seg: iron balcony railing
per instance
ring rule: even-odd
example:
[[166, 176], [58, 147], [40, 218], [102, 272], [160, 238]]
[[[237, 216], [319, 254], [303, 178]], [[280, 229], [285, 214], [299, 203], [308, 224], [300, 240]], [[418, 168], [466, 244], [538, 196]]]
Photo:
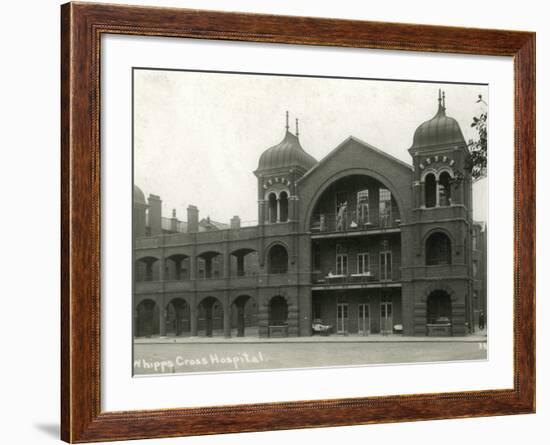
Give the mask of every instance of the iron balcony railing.
[[361, 284], [384, 283], [388, 283], [395, 282], [400, 280], [400, 275], [399, 270], [395, 270], [388, 273], [382, 273], [382, 274], [374, 272], [337, 274], [330, 272], [322, 272], [316, 271], [311, 274], [312, 284], [317, 285], [346, 285]]
[[398, 228], [401, 222], [401, 220], [390, 212], [382, 214], [370, 215], [365, 215], [353, 208], [348, 208], [345, 212], [340, 214], [332, 213], [323, 213], [314, 215], [310, 228], [312, 232], [341, 232], [362, 231]]

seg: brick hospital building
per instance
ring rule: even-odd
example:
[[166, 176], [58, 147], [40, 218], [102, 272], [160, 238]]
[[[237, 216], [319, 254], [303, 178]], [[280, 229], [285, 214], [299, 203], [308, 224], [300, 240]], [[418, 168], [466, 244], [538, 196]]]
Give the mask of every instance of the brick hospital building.
[[261, 153], [256, 171], [258, 220], [254, 226], [242, 224], [237, 215], [226, 224], [199, 217], [199, 210], [190, 204], [185, 223], [174, 214], [163, 218], [161, 197], [154, 195], [147, 197], [134, 185], [133, 222], [134, 246], [134, 336], [311, 336], [313, 323], [329, 326], [332, 334], [368, 335], [372, 334], [462, 336], [474, 331], [480, 311], [486, 312], [486, 227], [473, 221], [471, 162], [466, 142], [457, 121], [446, 114], [444, 95], [440, 96], [433, 117], [420, 125], [411, 137], [410, 165], [352, 136], [343, 141], [319, 162], [301, 147], [298, 132], [292, 133], [287, 125], [282, 141]]

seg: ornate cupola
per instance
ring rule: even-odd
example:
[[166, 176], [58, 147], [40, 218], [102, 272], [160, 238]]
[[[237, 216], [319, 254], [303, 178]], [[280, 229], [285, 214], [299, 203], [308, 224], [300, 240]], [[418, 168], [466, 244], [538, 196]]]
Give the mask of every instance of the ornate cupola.
[[446, 147], [450, 145], [456, 146], [457, 145], [461, 146], [465, 145], [465, 140], [459, 125], [455, 119], [446, 115], [445, 98], [445, 93], [439, 90], [438, 107], [437, 112], [433, 118], [421, 124], [416, 130], [413, 137], [413, 143], [409, 151], [415, 151], [420, 149], [429, 148]]
[[471, 177], [470, 173], [471, 157], [463, 134], [458, 122], [446, 113], [445, 93], [439, 90], [437, 112], [431, 119], [424, 122], [416, 129], [409, 152], [413, 158], [415, 186], [417, 190], [416, 201], [416, 207], [428, 209], [461, 204], [471, 208], [470, 197]]
[[294, 215], [293, 206], [288, 203], [296, 199], [295, 182], [317, 163], [316, 159], [306, 152], [300, 144], [299, 135], [298, 119], [296, 119], [296, 134], [291, 133], [289, 127], [289, 114], [287, 110], [285, 133], [282, 141], [264, 151], [260, 157], [258, 167], [254, 173], [258, 179], [258, 198], [260, 203], [259, 214], [259, 223], [269, 223], [286, 222], [292, 220]]
[[304, 173], [318, 162], [302, 148], [299, 139], [298, 119], [296, 119], [296, 134], [292, 134], [289, 129], [288, 111], [286, 117], [286, 128], [285, 135], [282, 141], [264, 151], [260, 157], [258, 167], [255, 173], [257, 176], [261, 173], [268, 173], [278, 171], [286, 171], [290, 169], [295, 169]]

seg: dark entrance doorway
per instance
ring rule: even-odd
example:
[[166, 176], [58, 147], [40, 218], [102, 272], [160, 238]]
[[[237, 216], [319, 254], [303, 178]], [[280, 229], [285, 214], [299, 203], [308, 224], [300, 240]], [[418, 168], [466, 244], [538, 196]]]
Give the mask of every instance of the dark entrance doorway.
[[286, 299], [281, 296], [275, 296], [270, 299], [268, 310], [268, 333], [269, 337], [288, 337], [288, 305]]
[[288, 321], [288, 306], [286, 301], [284, 297], [279, 296], [275, 296], [270, 300], [269, 311], [269, 325], [280, 326], [287, 325]]
[[139, 303], [136, 309], [136, 337], [150, 337], [154, 335], [159, 335], [160, 331], [159, 320], [159, 310], [157, 305], [153, 300], [147, 299]]
[[436, 290], [430, 294], [427, 300], [427, 335], [436, 335], [447, 336], [451, 335], [452, 319], [452, 305], [450, 296], [445, 290]]

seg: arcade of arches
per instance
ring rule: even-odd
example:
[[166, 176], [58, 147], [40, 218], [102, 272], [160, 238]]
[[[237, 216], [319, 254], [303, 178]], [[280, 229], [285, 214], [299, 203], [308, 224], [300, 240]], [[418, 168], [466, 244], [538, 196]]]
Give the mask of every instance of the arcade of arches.
[[[139, 257], [135, 262], [135, 278], [136, 282], [167, 281], [186, 281], [196, 279], [215, 279], [224, 277], [223, 255], [216, 251], [207, 251], [195, 256], [195, 269], [191, 264], [193, 260], [190, 256], [183, 254], [175, 254], [168, 256], [163, 260], [152, 256]], [[249, 248], [242, 248], [232, 252], [227, 256], [229, 276], [239, 277], [244, 276], [253, 276], [259, 274], [259, 261], [257, 251]]]
[[[256, 299], [248, 295], [241, 295], [233, 300], [226, 315], [222, 303], [218, 298], [211, 296], [203, 298], [199, 303], [196, 310], [192, 311], [191, 307], [185, 299], [177, 297], [169, 301], [163, 314], [161, 313], [159, 304], [151, 299], [144, 299], [136, 306], [134, 328], [136, 337], [172, 336], [177, 337], [207, 337], [222, 336], [229, 337], [260, 336], [261, 314]], [[265, 321], [267, 324], [265, 332], [269, 332], [269, 326], [286, 327], [289, 322], [289, 310], [286, 298], [275, 296], [267, 300]]]

